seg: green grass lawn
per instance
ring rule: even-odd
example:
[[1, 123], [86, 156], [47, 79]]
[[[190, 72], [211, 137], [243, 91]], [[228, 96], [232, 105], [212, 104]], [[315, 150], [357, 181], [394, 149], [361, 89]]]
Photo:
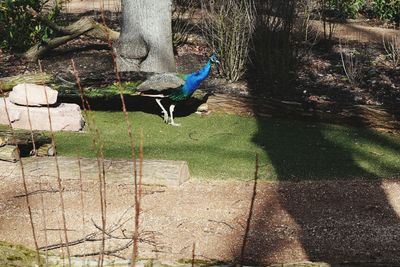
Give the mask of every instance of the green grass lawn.
[[[144, 129], [144, 149], [145, 159], [187, 160], [192, 177], [207, 179], [253, 179], [256, 152], [260, 155], [260, 178], [272, 180], [300, 180], [353, 179], [390, 178], [400, 176], [400, 136], [390, 135], [362, 129], [334, 125], [306, 123], [274, 119], [261, 119], [214, 113], [204, 117], [194, 114], [187, 117], [177, 118], [178, 122], [182, 123], [182, 127], [174, 127], [164, 124], [161, 118], [155, 115], [132, 111], [129, 115], [138, 142], [139, 130]], [[130, 158], [130, 147], [126, 124], [122, 112], [103, 112], [95, 111], [94, 115], [104, 143], [104, 153], [106, 158]], [[87, 133], [73, 133], [61, 132], [56, 134], [57, 147], [59, 155], [76, 156], [78, 149], [83, 157], [95, 157], [91, 136]]]

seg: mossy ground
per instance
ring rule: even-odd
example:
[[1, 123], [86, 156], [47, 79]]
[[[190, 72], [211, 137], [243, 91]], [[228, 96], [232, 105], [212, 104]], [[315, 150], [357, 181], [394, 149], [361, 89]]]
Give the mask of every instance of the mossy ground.
[[36, 266], [37, 262], [36, 252], [25, 247], [21, 245], [17, 245], [9, 243], [4, 241], [0, 241], [0, 266], [5, 267], [23, 267]]

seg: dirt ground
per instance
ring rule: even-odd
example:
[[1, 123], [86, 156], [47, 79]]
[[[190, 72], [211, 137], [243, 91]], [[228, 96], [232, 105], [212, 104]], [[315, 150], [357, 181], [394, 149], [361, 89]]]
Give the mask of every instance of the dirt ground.
[[[309, 261], [321, 261], [336, 265], [351, 264], [355, 265], [382, 264], [389, 266], [400, 265], [400, 181], [388, 181], [363, 182], [358, 181], [336, 181], [332, 182], [258, 182], [244, 256], [246, 263], [272, 263]], [[171, 188], [156, 186], [144, 186], [140, 219], [140, 257], [166, 260], [191, 259], [195, 243], [195, 259], [235, 262], [239, 261], [253, 194], [253, 181], [244, 182], [226, 181], [202, 181], [192, 180], [179, 187]], [[81, 192], [78, 180], [64, 181], [64, 196], [68, 242], [81, 241], [70, 247], [71, 256], [99, 252], [101, 247], [101, 215], [98, 182], [86, 181], [83, 186], [84, 206], [82, 211]], [[106, 251], [116, 257], [129, 258], [133, 248], [122, 249], [129, 242], [133, 227], [134, 201], [132, 181], [108, 181], [106, 193], [107, 202], [106, 219]], [[55, 178], [41, 181], [28, 179], [28, 187], [31, 194], [29, 198], [39, 247], [57, 244], [64, 238], [59, 194]], [[21, 182], [0, 176], [0, 239], [34, 247], [26, 204]], [[66, 255], [66, 249], [56, 248], [50, 252]], [[86, 236], [89, 241], [82, 241]]]

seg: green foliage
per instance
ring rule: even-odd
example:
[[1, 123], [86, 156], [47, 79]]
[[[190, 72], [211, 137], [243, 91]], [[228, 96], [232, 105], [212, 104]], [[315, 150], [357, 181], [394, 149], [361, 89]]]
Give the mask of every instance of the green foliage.
[[37, 42], [46, 42], [53, 33], [51, 29], [47, 27], [38, 20], [34, 18], [28, 10], [32, 9], [38, 12], [44, 13], [50, 21], [56, 21], [60, 14], [61, 10], [61, 5], [59, 0], [55, 0], [50, 4], [49, 0], [2, 0], [0, 3], [0, 36], [3, 37], [0, 43], [0, 47], [20, 52], [25, 50]]
[[374, 0], [372, 3], [372, 7], [375, 14], [375, 15], [381, 19], [388, 19], [390, 20], [399, 19], [400, 15], [400, 0]]
[[329, 0], [325, 1], [322, 1], [322, 8], [323, 12], [326, 12], [327, 17], [335, 18], [336, 19], [340, 19], [355, 18], [358, 13], [364, 5], [365, 4], [365, 0]]

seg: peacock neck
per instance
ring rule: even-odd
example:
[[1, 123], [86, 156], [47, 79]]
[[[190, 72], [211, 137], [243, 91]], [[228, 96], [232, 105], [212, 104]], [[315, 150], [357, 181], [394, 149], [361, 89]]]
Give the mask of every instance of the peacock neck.
[[205, 65], [200, 71], [200, 75], [199, 75], [201, 79], [201, 81], [205, 79], [209, 75], [211, 68], [212, 63], [211, 60], [208, 60], [208, 61]]
[[202, 81], [206, 79], [210, 72], [212, 63], [210, 59], [202, 69], [198, 70], [198, 71], [191, 74], [187, 76], [186, 82], [182, 89], [183, 89], [183, 93], [188, 96], [192, 94], [200, 85]]

